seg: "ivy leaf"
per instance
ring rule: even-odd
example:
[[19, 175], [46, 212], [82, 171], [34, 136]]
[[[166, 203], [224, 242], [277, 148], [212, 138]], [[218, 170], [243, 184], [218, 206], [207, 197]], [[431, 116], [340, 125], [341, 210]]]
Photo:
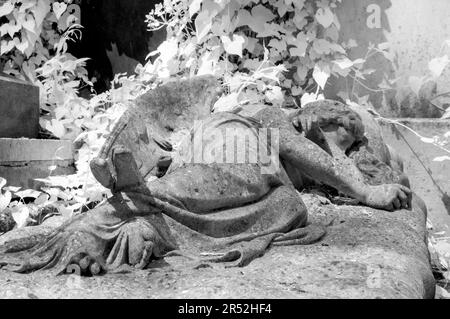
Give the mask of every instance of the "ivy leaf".
[[329, 77], [330, 77], [330, 72], [325, 69], [321, 69], [318, 65], [316, 65], [313, 72], [313, 77], [316, 82], [322, 90], [323, 90]]
[[324, 98], [322, 94], [308, 93], [306, 93], [302, 95], [301, 100], [301, 106], [303, 107], [310, 103], [315, 102], [321, 100], [325, 99]]
[[331, 43], [324, 39], [316, 39], [313, 44], [313, 49], [320, 55], [330, 54], [333, 47]]
[[428, 67], [434, 77], [439, 77], [450, 62], [449, 58], [446, 54], [442, 57], [436, 58], [430, 61], [428, 65]]
[[272, 13], [273, 12], [261, 4], [259, 4], [259, 5], [252, 8], [251, 13], [253, 17], [259, 20], [264, 23], [266, 23], [272, 21], [276, 16], [276, 15]]
[[284, 96], [281, 87], [277, 86], [270, 86], [266, 92], [265, 91], [265, 95], [269, 101], [275, 104], [280, 104], [283, 102], [284, 98]]
[[14, 23], [11, 21], [10, 23], [6, 25], [6, 29], [8, 34], [9, 34], [12, 39], [16, 33], [21, 29], [21, 25]]
[[27, 225], [28, 219], [30, 215], [30, 211], [28, 207], [24, 205], [20, 206], [16, 206], [11, 209], [11, 214], [15, 222], [16, 222], [17, 228], [21, 228]]
[[[255, 32], [256, 32], [258, 37], [265, 36], [266, 26], [269, 26], [268, 22], [272, 21], [276, 16], [272, 13], [273, 12], [261, 4], [252, 8], [251, 13], [245, 9], [239, 10], [237, 19], [238, 21], [236, 27], [247, 25]], [[277, 27], [274, 25], [270, 27]]]
[[336, 43], [330, 43], [330, 50], [334, 51], [335, 52], [341, 53], [345, 55], [346, 53], [345, 49], [340, 45]]
[[9, 191], [14, 194], [14, 193], [18, 192], [21, 188], [22, 187], [9, 186], [4, 188], [4, 189], [8, 191]]
[[366, 61], [365, 59], [359, 58], [353, 61], [353, 65], [357, 65], [359, 64], [361, 65], [365, 63]]
[[35, 205], [42, 206], [48, 203], [50, 196], [48, 194], [42, 193], [36, 198], [36, 200], [34, 202]]
[[63, 2], [54, 2], [52, 7], [56, 17], [59, 21], [59, 19], [66, 10], [67, 8], [67, 4]]
[[298, 96], [302, 94], [303, 93], [303, 89], [302, 88], [297, 86], [293, 86], [291, 89], [291, 94], [294, 96]]
[[200, 9], [200, 5], [201, 7], [202, 0], [192, 0], [189, 6], [189, 15], [191, 19], [195, 13], [196, 14]]
[[14, 48], [14, 41], [11, 40], [11, 41], [2, 40], [0, 43], [0, 55], [2, 55], [10, 51]]
[[164, 64], [173, 59], [174, 59], [177, 54], [178, 50], [178, 44], [175, 38], [172, 37], [161, 43], [157, 50], [160, 54], [160, 58]]
[[12, 196], [11, 192], [7, 191], [3, 194], [0, 191], [0, 212], [7, 208], [11, 201], [12, 197]]
[[36, 24], [34, 19], [32, 15], [28, 15], [26, 20], [22, 23], [22, 27], [31, 32], [35, 34], [37, 34], [37, 32], [35, 28]]
[[0, 178], [0, 192], [2, 188], [6, 185], [7, 181], [5, 178], [1, 177]]
[[318, 22], [325, 28], [327, 28], [333, 23], [334, 19], [334, 15], [331, 10], [327, 7], [325, 8], [319, 8], [317, 11], [315, 16]]
[[14, 10], [14, 6], [11, 2], [7, 1], [0, 7], [0, 17], [1, 17], [5, 16], [9, 14]]
[[214, 19], [221, 9], [220, 5], [216, 2], [209, 0], [211, 1], [203, 1], [202, 9], [195, 20], [195, 26], [197, 37], [197, 42], [200, 43], [203, 39], [211, 30], [212, 24], [212, 20]]
[[305, 10], [297, 10], [295, 11], [295, 15], [293, 18], [293, 22], [296, 27], [300, 30], [302, 30], [308, 23], [308, 12]]
[[233, 92], [233, 93], [226, 95], [223, 96], [217, 100], [213, 107], [214, 111], [217, 112], [226, 112], [230, 111], [234, 108], [239, 105], [238, 96], [239, 98], [239, 93], [237, 92]]
[[8, 24], [5, 23], [1, 25], [0, 28], [0, 36], [5, 36], [3, 35], [7, 34], [8, 28]]
[[349, 59], [346, 56], [345, 58], [341, 58], [343, 59], [333, 61], [339, 68], [343, 70], [348, 69], [352, 67], [354, 63]]
[[50, 131], [56, 136], [60, 138], [64, 136], [66, 131], [63, 124], [59, 121], [55, 119], [52, 119], [51, 122], [47, 121], [46, 124], [45, 128]]
[[294, 76], [298, 78], [296, 79], [299, 80], [301, 82], [303, 82], [307, 76], [308, 72], [309, 72], [309, 68], [307, 66], [300, 64], [297, 66], [297, 70]]
[[34, 11], [33, 12], [35, 19], [37, 28], [38, 26], [39, 28], [50, 10], [50, 1], [48, 0], [39, 0], [38, 2], [37, 0], [37, 5]]
[[390, 49], [390, 45], [389, 42], [385, 42], [378, 44], [378, 46], [377, 46], [379, 50], [384, 51], [386, 51]]
[[197, 76], [198, 75], [214, 74], [214, 69], [217, 61], [213, 58], [211, 52], [208, 52], [202, 56], [199, 60], [199, 68], [197, 72]]
[[197, 41], [200, 42], [208, 33], [211, 29], [212, 24], [212, 20], [208, 12], [209, 11], [201, 11], [195, 20], [195, 27], [197, 35]]
[[288, 8], [291, 12], [293, 8], [291, 6], [290, 8], [282, 1], [277, 1], [273, 4], [277, 9], [278, 15], [281, 17], [283, 17], [286, 13], [288, 10]]
[[268, 47], [275, 48], [279, 53], [286, 51], [287, 47], [286, 41], [284, 40], [277, 40], [276, 38], [272, 38], [274, 39], [271, 39], [268, 45]]
[[35, 6], [36, 2], [35, 1], [31, 1], [27, 2], [22, 1], [22, 5], [20, 7], [19, 12], [22, 13], [26, 12], [26, 10], [31, 8]]
[[41, 193], [42, 192], [30, 189], [26, 189], [26, 190], [16, 192], [16, 194], [15, 195], [21, 198], [38, 198]]
[[62, 217], [66, 220], [67, 220], [73, 217], [73, 210], [69, 208], [62, 205], [59, 205], [58, 210]]
[[239, 35], [234, 34], [232, 40], [227, 36], [221, 36], [222, 43], [224, 44], [224, 48], [227, 53], [233, 55], [237, 55], [241, 57], [242, 59], [242, 56], [243, 46], [245, 42], [245, 38]]
[[296, 47], [291, 48], [289, 51], [292, 56], [295, 56], [304, 57], [306, 53], [306, 50], [308, 46], [308, 44], [306, 36], [302, 33], [300, 32], [297, 36], [295, 41], [292, 44]]
[[262, 31], [258, 32], [258, 37], [281, 37], [281, 35], [285, 33], [285, 29], [282, 27], [277, 23], [265, 23], [263, 26], [263, 27]]
[[25, 50], [28, 48], [29, 44], [26, 40], [21, 41], [17, 38], [14, 38], [14, 41], [15, 47], [23, 53], [25, 53]]

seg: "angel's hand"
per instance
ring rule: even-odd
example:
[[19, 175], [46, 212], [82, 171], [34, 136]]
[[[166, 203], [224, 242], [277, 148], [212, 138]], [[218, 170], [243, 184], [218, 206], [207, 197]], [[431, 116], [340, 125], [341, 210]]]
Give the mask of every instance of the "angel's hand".
[[410, 189], [402, 185], [396, 184], [383, 184], [385, 185], [371, 186], [369, 187], [365, 198], [365, 204], [371, 207], [391, 211], [402, 209], [407, 209], [411, 208], [412, 193]]

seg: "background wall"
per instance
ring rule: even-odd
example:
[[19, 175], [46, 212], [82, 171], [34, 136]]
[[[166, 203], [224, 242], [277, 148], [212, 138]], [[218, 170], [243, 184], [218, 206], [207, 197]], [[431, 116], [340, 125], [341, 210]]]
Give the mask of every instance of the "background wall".
[[[398, 152], [404, 161], [404, 169], [410, 181], [412, 189], [425, 201], [428, 211], [428, 216], [436, 231], [444, 231], [446, 236], [450, 236], [450, 161], [436, 162], [433, 158], [449, 155], [433, 145], [424, 143], [419, 138], [409, 131], [401, 127], [381, 122], [382, 131], [385, 141]], [[444, 136], [446, 132], [450, 131], [450, 121], [446, 120], [432, 119], [405, 119], [400, 121], [423, 136], [430, 137], [436, 135]], [[446, 148], [450, 147], [450, 135], [447, 140]]]
[[[443, 53], [450, 54], [450, 46], [448, 46], [442, 51], [442, 47], [445, 41], [450, 40], [450, 1], [446, 0], [392, 0], [392, 6], [385, 11], [390, 25], [390, 31], [386, 32], [386, 37], [388, 41], [397, 55], [398, 69], [397, 76], [406, 77], [413, 75], [417, 76], [426, 73], [428, 62], [433, 58], [442, 55]], [[450, 71], [448, 68], [438, 81], [439, 88], [450, 90]]]
[[[357, 58], [364, 57], [367, 52], [369, 43], [378, 44], [388, 42], [394, 56], [394, 64], [379, 54], [373, 56], [368, 60], [367, 67], [376, 69], [375, 73], [369, 77], [365, 84], [372, 89], [382, 82], [383, 78], [397, 79], [397, 91], [389, 91], [384, 94], [372, 92], [363, 88], [358, 88], [363, 95], [370, 94], [370, 100], [385, 116], [412, 117], [436, 117], [442, 114], [425, 102], [411, 95], [411, 91], [406, 88], [410, 76], [417, 76], [421, 77], [428, 74], [428, 62], [434, 58], [446, 54], [450, 54], [450, 46], [443, 46], [446, 40], [450, 40], [450, 0], [343, 0], [342, 5], [338, 8], [337, 12], [341, 26], [341, 38], [345, 41], [352, 39], [357, 40], [358, 46], [351, 51], [351, 58]], [[425, 88], [423, 95], [429, 99], [437, 93], [450, 91], [450, 71], [448, 67], [438, 80]], [[329, 95], [333, 97], [341, 90], [345, 89], [346, 84], [343, 80], [335, 81], [327, 89]], [[447, 102], [443, 100], [440, 105]]]
[[95, 76], [98, 80], [95, 86], [97, 91], [106, 90], [115, 73], [133, 72], [137, 63], [144, 63], [148, 53], [156, 49], [159, 44], [165, 39], [165, 31], [159, 32], [148, 32], [145, 17], [160, 0], [78, 0], [81, 10], [81, 23], [84, 27], [82, 40], [70, 45], [70, 52], [79, 57], [90, 57], [87, 67], [91, 77]]

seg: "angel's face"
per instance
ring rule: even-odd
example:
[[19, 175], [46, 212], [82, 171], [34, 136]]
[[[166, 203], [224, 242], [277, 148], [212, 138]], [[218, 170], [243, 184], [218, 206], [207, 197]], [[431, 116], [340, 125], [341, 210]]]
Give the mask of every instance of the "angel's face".
[[341, 150], [345, 152], [355, 143], [356, 139], [354, 135], [348, 130], [344, 127], [340, 125], [335, 124], [331, 124], [321, 128], [323, 132], [327, 137], [327, 138], [333, 141]]
[[191, 95], [191, 101], [194, 101], [198, 103], [203, 107], [209, 107], [208, 111], [212, 111], [213, 106], [215, 103], [224, 92], [224, 90], [218, 80], [213, 76], [208, 75], [206, 76], [200, 76], [193, 78], [190, 82], [192, 86], [188, 93]]

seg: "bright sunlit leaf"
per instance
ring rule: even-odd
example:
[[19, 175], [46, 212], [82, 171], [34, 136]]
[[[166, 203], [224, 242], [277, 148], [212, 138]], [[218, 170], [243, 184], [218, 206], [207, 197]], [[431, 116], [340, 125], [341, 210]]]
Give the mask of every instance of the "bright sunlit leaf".
[[329, 71], [322, 69], [317, 65], [316, 65], [313, 72], [313, 77], [316, 82], [322, 90], [323, 90], [330, 75]]
[[442, 57], [436, 58], [430, 61], [428, 65], [428, 67], [434, 77], [440, 77], [443, 72], [445, 68], [446, 68], [450, 61], [448, 56], [446, 55], [445, 55]]
[[227, 36], [222, 36], [221, 39], [224, 46], [225, 51], [229, 54], [236, 55], [242, 57], [243, 46], [245, 42], [245, 40], [243, 36], [238, 35], [234, 34], [231, 39]]
[[27, 225], [28, 219], [30, 215], [30, 210], [26, 205], [22, 205], [20, 206], [16, 206], [12, 208], [11, 209], [11, 214], [13, 218], [17, 225], [17, 228], [21, 228]]
[[328, 8], [319, 8], [315, 16], [317, 20], [324, 28], [328, 28], [334, 21], [334, 15], [332, 11], [327, 7]]

